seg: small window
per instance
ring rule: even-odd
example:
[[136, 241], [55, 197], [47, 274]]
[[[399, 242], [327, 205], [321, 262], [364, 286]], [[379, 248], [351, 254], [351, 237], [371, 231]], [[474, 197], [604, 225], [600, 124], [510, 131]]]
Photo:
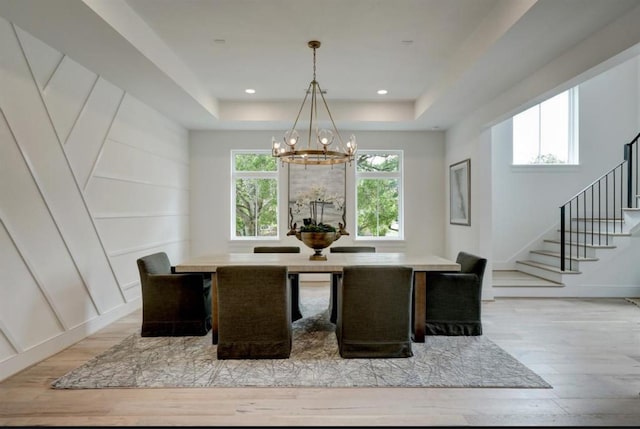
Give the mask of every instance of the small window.
[[356, 172], [356, 188], [357, 238], [388, 238], [399, 239], [403, 237], [402, 224], [402, 151], [394, 151], [375, 152], [370, 151], [360, 151], [357, 157]]
[[278, 172], [278, 166], [277, 159], [272, 156], [270, 151], [232, 151], [232, 209], [233, 229], [232, 238], [273, 238], [278, 237], [278, 188], [277, 184]]
[[557, 95], [513, 117], [513, 165], [573, 165], [578, 164], [578, 89], [576, 87]]

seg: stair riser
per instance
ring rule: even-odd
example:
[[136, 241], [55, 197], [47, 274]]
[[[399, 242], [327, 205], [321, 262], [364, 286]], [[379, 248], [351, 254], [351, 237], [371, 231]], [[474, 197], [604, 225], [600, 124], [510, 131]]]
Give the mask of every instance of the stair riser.
[[[555, 267], [560, 268], [561, 265], [559, 257], [538, 254], [531, 252], [530, 255], [530, 259], [537, 262]], [[572, 261], [572, 269], [576, 271], [580, 270], [579, 262], [576, 261]], [[566, 261], [566, 265], [570, 262]]]
[[560, 283], [564, 282], [563, 281], [563, 275], [559, 273], [552, 272], [528, 265], [516, 263], [516, 268], [520, 271], [552, 281]]
[[626, 225], [622, 224], [619, 222], [593, 222], [593, 224], [589, 221], [572, 221], [571, 226], [573, 230], [592, 230], [598, 232], [602, 234], [609, 233], [613, 233], [628, 232], [626, 229]]
[[611, 236], [606, 237], [603, 235], [593, 234], [581, 232], [577, 233], [573, 230], [570, 234], [568, 231], [565, 234], [565, 240], [575, 242], [584, 243], [596, 245], [615, 245], [615, 237]]
[[[544, 250], [555, 252], [560, 252], [560, 244], [554, 243], [544, 242], [542, 248]], [[590, 248], [586, 248], [586, 257], [597, 257], [596, 253], [598, 249]], [[576, 251], [576, 246], [565, 245], [565, 251], [568, 256], [570, 252], [575, 255]], [[585, 256], [584, 255], [585, 248], [580, 248], [579, 251], [581, 256]]]

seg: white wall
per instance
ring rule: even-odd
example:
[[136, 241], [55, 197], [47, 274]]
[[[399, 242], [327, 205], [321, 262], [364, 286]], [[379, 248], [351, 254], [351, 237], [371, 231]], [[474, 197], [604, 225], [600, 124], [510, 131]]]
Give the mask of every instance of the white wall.
[[638, 59], [634, 58], [579, 85], [579, 166], [556, 167], [552, 166], [512, 166], [512, 128], [510, 119], [494, 127], [492, 171], [493, 175], [493, 211], [494, 239], [493, 253], [495, 269], [514, 269], [516, 260], [526, 258], [530, 245], [539, 242], [541, 236], [549, 230], [555, 230], [559, 222], [559, 207], [603, 174], [623, 161], [623, 145], [633, 139], [638, 132]]
[[188, 132], [75, 61], [0, 17], [0, 273], [0, 380], [67, 347], [140, 306], [140, 289], [136, 260], [140, 255], [165, 250], [174, 261], [187, 256], [189, 231]]
[[[444, 214], [445, 196], [442, 192], [444, 185], [444, 136], [442, 132], [355, 132], [360, 149], [404, 150], [404, 217], [406, 235], [404, 241], [390, 241], [358, 240], [357, 244], [374, 244], [379, 251], [397, 251], [415, 254], [426, 253], [442, 255], [444, 251]], [[191, 193], [191, 254], [196, 255], [215, 253], [250, 251], [257, 241], [231, 241], [230, 153], [232, 149], [270, 150], [272, 131], [190, 131]], [[347, 167], [347, 203], [348, 229], [352, 235], [339, 238], [340, 245], [354, 244], [354, 167]], [[287, 218], [286, 212], [281, 210], [280, 240], [260, 241], [261, 244], [273, 244], [300, 245], [306, 252], [313, 253], [294, 237], [286, 237]], [[280, 169], [280, 207], [287, 205], [287, 166]], [[350, 135], [349, 131], [341, 130], [341, 134]]]
[[[485, 202], [494, 199], [492, 178], [485, 175], [475, 177], [473, 171], [492, 171], [492, 157], [485, 155], [495, 149], [491, 147], [492, 127], [530, 106], [599, 74], [608, 69], [638, 55], [640, 51], [640, 28], [636, 25], [640, 18], [640, 6], [574, 46], [490, 102], [470, 114], [446, 132], [446, 160], [447, 166], [464, 158], [472, 158], [472, 208], [479, 201]], [[493, 267], [493, 242], [497, 241], [496, 230], [501, 226], [493, 224], [493, 212], [497, 208], [484, 206], [482, 213], [472, 209], [471, 227], [446, 225], [446, 257], [452, 257], [461, 249], [479, 249], [489, 260], [488, 269]], [[490, 293], [486, 289], [491, 288], [491, 283], [485, 279], [483, 294]], [[486, 231], [493, 231], [493, 239], [486, 239]], [[631, 133], [626, 133], [622, 140], [632, 137]]]

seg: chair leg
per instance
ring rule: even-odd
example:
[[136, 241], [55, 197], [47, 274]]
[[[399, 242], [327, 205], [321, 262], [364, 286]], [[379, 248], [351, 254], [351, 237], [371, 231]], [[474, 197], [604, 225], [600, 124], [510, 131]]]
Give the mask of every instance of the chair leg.
[[338, 308], [337, 301], [338, 291], [337, 286], [340, 278], [340, 274], [332, 274], [331, 277], [330, 301], [329, 304], [329, 318], [330, 322], [335, 324], [337, 321], [337, 306]]
[[300, 309], [299, 303], [300, 299], [299, 294], [299, 274], [294, 274], [290, 275], [291, 307], [291, 318], [292, 322], [301, 319], [303, 316]]

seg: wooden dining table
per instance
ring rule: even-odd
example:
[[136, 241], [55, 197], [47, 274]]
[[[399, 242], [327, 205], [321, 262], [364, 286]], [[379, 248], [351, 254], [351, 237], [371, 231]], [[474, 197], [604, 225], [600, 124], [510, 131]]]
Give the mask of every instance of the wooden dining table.
[[408, 266], [414, 268], [414, 274], [412, 328], [412, 338], [414, 342], [425, 342], [426, 290], [426, 273], [430, 271], [452, 272], [460, 271], [460, 265], [453, 261], [434, 255], [410, 255], [403, 253], [328, 253], [326, 261], [309, 260], [309, 254], [301, 253], [229, 253], [206, 255], [192, 258], [175, 265], [175, 272], [194, 272], [211, 273], [212, 287], [211, 293], [212, 299], [212, 344], [218, 344], [218, 303], [216, 269], [221, 266], [260, 265], [286, 266], [289, 273], [314, 273], [341, 274], [344, 267], [362, 265]]

